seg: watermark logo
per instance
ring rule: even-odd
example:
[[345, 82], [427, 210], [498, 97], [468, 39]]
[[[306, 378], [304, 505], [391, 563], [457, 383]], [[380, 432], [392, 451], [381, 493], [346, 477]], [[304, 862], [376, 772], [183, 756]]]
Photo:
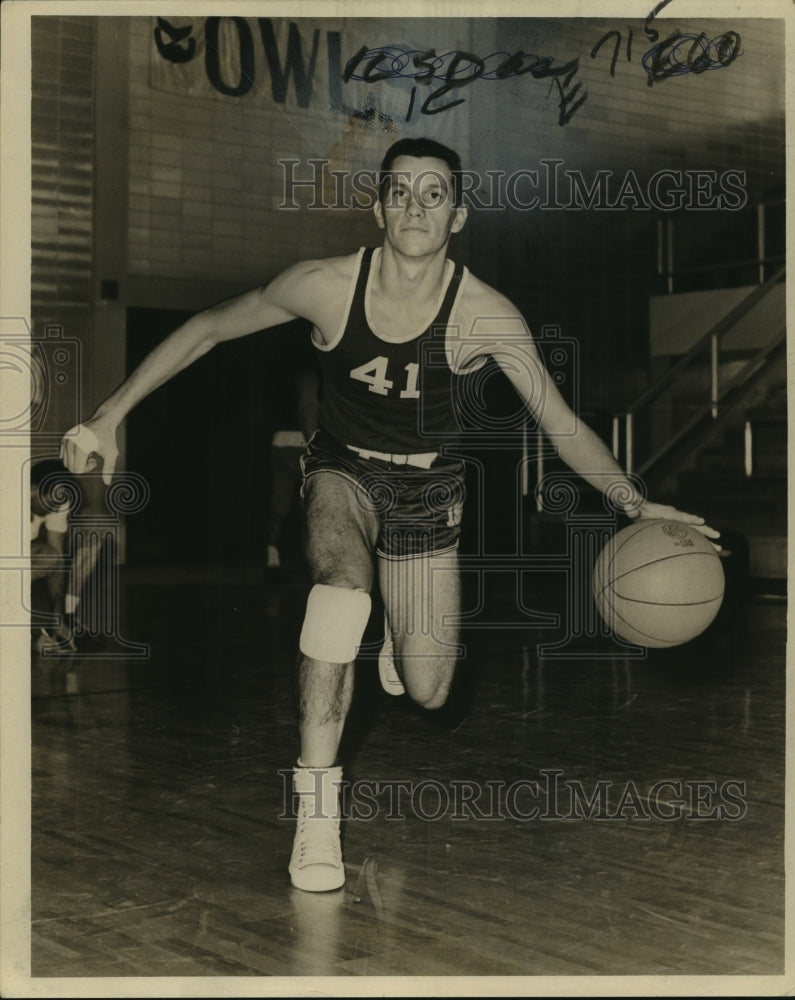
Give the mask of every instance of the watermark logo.
[[[561, 159], [542, 159], [535, 165], [509, 172], [504, 170], [463, 170], [456, 175], [457, 201], [465, 207], [480, 211], [516, 210], [521, 211], [654, 211], [669, 213], [684, 210], [709, 211], [739, 211], [748, 204], [747, 177], [745, 170], [683, 169], [661, 168], [645, 177], [631, 169], [624, 172], [602, 169], [589, 174], [579, 169], [569, 169]], [[379, 199], [378, 170], [329, 170], [329, 159], [311, 158], [305, 161], [284, 158], [278, 161], [281, 171], [281, 210], [371, 210]], [[436, 203], [430, 201], [425, 192], [429, 175], [438, 176], [434, 170], [415, 175], [410, 185], [413, 200], [428, 211], [449, 203], [441, 199]]]
[[0, 439], [3, 445], [23, 444], [27, 446], [31, 434], [36, 434], [37, 445], [59, 440], [60, 435], [49, 435], [46, 429], [51, 422], [51, 411], [57, 404], [59, 425], [79, 422], [82, 393], [82, 348], [79, 340], [65, 336], [63, 327], [53, 324], [45, 327], [43, 336], [34, 336], [27, 321], [21, 317], [1, 317], [0, 322], [0, 365], [5, 381], [5, 389], [0, 406]]
[[[350, 820], [371, 821], [379, 817], [389, 821], [406, 821], [411, 818], [428, 823], [447, 819], [456, 822], [581, 822], [586, 821], [609, 822], [737, 822], [747, 816], [746, 783], [739, 779], [662, 778], [651, 782], [601, 779], [590, 785], [577, 778], [567, 778], [560, 768], [539, 769], [537, 775], [512, 781], [496, 780], [378, 779], [338, 782], [343, 814]], [[338, 809], [338, 802], [328, 803], [322, 798], [324, 769], [308, 769], [315, 783], [300, 794], [310, 796], [310, 815], [321, 817], [328, 808]], [[282, 769], [283, 797], [281, 819], [292, 818], [298, 793], [293, 790], [293, 769]]]

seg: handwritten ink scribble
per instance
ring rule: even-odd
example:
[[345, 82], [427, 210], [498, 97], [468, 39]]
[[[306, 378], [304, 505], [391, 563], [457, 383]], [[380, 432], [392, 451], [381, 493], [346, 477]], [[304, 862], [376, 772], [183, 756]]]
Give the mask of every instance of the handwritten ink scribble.
[[519, 50], [515, 53], [495, 52], [484, 57], [462, 50], [452, 50], [438, 55], [435, 50], [407, 50], [398, 46], [388, 45], [370, 49], [363, 45], [348, 61], [343, 74], [343, 81], [355, 80], [370, 83], [399, 78], [409, 79], [427, 86], [436, 80], [441, 85], [428, 94], [420, 110], [422, 114], [430, 115], [445, 111], [464, 102], [463, 97], [443, 104], [436, 103], [446, 94], [459, 90], [477, 80], [495, 81], [529, 74], [536, 79], [551, 78], [558, 88], [561, 99], [559, 105], [559, 124], [565, 124], [586, 99], [587, 93], [580, 94], [581, 84], [577, 83], [571, 90], [567, 90], [579, 66], [578, 58], [554, 66], [554, 57], [537, 55]]
[[[622, 38], [621, 31], [614, 29], [607, 32], [595, 43], [590, 52], [590, 58], [595, 59], [603, 45], [611, 39], [614, 39], [613, 53], [611, 59], [609, 72], [611, 77], [615, 77], [615, 68], [621, 46]], [[627, 47], [627, 60], [631, 61], [631, 38], [632, 34], [630, 28], [630, 40]]]
[[691, 73], [698, 74], [727, 67], [742, 53], [740, 35], [734, 31], [728, 31], [712, 39], [707, 38], [706, 33], [694, 34], [686, 34], [676, 31], [663, 41], [651, 47], [643, 56], [641, 62], [647, 74], [647, 82], [648, 86], [666, 79]]
[[644, 22], [643, 31], [649, 40], [656, 43], [660, 35], [655, 29], [650, 26], [652, 22], [663, 8], [667, 6], [673, 0], [661, 0], [649, 14]]
[[[407, 50], [397, 46], [389, 45], [371, 49], [364, 46], [348, 61], [343, 78], [346, 82], [351, 79], [367, 82], [398, 78], [413, 79], [417, 82], [428, 84], [433, 80], [448, 82], [454, 78], [497, 80], [529, 73], [538, 78], [552, 74], [553, 57], [544, 57], [521, 51], [511, 54], [507, 52], [495, 52], [483, 57], [457, 50], [437, 54], [435, 50]], [[358, 71], [362, 62], [366, 64], [362, 71]]]

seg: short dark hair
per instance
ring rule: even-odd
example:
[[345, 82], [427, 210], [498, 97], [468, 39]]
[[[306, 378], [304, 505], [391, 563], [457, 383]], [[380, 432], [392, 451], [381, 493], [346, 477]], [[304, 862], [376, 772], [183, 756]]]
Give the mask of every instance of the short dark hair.
[[460, 197], [462, 164], [459, 154], [436, 140], [423, 137], [417, 138], [404, 138], [397, 141], [387, 150], [382, 160], [378, 177], [378, 187], [379, 201], [383, 202], [389, 184], [391, 167], [395, 160], [402, 156], [435, 158], [444, 161], [451, 170], [453, 203], [457, 208], [460, 203]]

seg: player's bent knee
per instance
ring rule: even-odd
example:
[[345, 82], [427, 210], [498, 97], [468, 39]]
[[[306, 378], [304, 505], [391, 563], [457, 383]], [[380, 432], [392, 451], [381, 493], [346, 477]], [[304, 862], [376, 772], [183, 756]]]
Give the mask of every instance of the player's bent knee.
[[422, 682], [413, 681], [406, 678], [406, 690], [413, 701], [421, 707], [430, 711], [442, 708], [447, 701], [452, 681], [452, 676], [443, 678], [427, 679]]
[[305, 656], [324, 662], [342, 664], [352, 662], [355, 658], [369, 618], [371, 607], [371, 596], [364, 591], [324, 584], [315, 584], [310, 591], [298, 647]]
[[420, 706], [425, 709], [431, 711], [441, 709], [445, 704], [447, 700], [449, 691], [449, 687], [444, 687], [443, 689], [435, 691], [434, 693], [422, 700], [415, 699]]

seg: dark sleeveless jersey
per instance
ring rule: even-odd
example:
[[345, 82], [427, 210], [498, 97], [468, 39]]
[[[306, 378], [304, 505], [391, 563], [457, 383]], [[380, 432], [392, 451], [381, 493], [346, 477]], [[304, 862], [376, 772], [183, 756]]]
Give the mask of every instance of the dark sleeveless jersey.
[[320, 426], [341, 443], [376, 451], [404, 454], [438, 451], [443, 443], [456, 440], [459, 434], [455, 413], [456, 379], [462, 376], [451, 369], [447, 352], [447, 327], [465, 272], [460, 264], [456, 265], [448, 282], [438, 313], [427, 329], [407, 342], [392, 342], [374, 333], [367, 321], [365, 303], [374, 250], [368, 247], [360, 251], [357, 271], [353, 279], [353, 292], [341, 335], [328, 346], [316, 345], [323, 375], [323, 402], [320, 415]]

